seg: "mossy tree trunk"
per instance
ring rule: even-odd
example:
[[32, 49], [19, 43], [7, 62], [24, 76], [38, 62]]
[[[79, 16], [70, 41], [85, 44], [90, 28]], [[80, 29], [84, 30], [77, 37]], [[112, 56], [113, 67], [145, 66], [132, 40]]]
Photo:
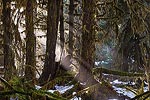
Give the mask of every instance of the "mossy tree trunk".
[[[92, 86], [98, 83], [94, 78], [92, 74], [92, 71], [91, 71], [94, 66], [95, 52], [95, 33], [96, 35], [95, 30], [95, 12], [96, 6], [95, 8], [96, 1], [94, 0], [83, 0], [83, 15], [82, 32], [82, 41], [81, 58], [81, 65], [79, 71], [79, 81], [85, 84], [82, 86], [86, 88], [89, 87], [94, 87]], [[90, 91], [91, 93], [90, 95], [86, 97], [85, 95], [83, 98], [83, 100], [89, 100], [94, 99], [96, 100], [97, 96], [97, 95], [96, 91]]]
[[11, 31], [12, 30], [11, 27], [11, 0], [2, 0], [3, 4], [3, 9], [2, 14], [3, 12], [3, 17], [2, 22], [3, 20], [4, 35], [4, 65], [5, 71], [4, 76], [6, 80], [10, 80], [16, 73], [16, 69], [14, 63], [14, 55], [12, 47], [13, 48], [12, 40], [13, 42], [13, 35]]
[[95, 44], [96, 28], [96, 24], [95, 20], [96, 16], [96, 0], [82, 0], [83, 6], [83, 13], [82, 30], [82, 43], [81, 56], [79, 72], [78, 79], [79, 77], [79, 82], [82, 83], [83, 88], [88, 88], [88, 93], [84, 95], [81, 95], [82, 99], [85, 100], [108, 100], [110, 98], [119, 98], [115, 91], [111, 90], [110, 88], [105, 85], [100, 85], [100, 84], [94, 77], [92, 73], [92, 69], [94, 68], [95, 62]]
[[59, 4], [57, 0], [48, 0], [48, 9], [47, 24], [47, 35], [46, 48], [46, 52], [45, 59], [44, 68], [42, 73], [39, 79], [39, 82], [41, 85], [45, 83], [51, 79], [53, 79], [55, 77], [57, 69], [57, 66], [55, 66], [55, 50], [56, 46], [57, 34], [58, 23], [57, 19], [59, 19], [58, 16], [59, 15], [57, 11], [58, 11], [57, 8], [58, 8], [57, 5]]
[[[83, 0], [83, 21], [82, 28], [83, 26], [82, 31], [83, 29], [82, 36], [82, 45], [81, 56], [82, 62], [81, 60], [80, 75], [80, 79], [82, 82], [86, 82], [89, 77], [89, 76], [86, 75], [87, 72], [91, 73], [91, 70], [94, 66], [94, 61], [95, 57], [94, 59], [95, 53], [95, 33], [96, 35], [95, 30], [95, 0]], [[85, 70], [86, 68], [86, 72]]]
[[33, 16], [33, 7], [34, 1], [32, 0], [27, 0], [26, 11], [26, 21], [25, 19], [26, 23], [26, 60], [25, 73], [25, 77], [28, 82], [29, 80], [31, 84], [34, 85], [35, 81], [34, 82], [35, 78], [35, 73], [36, 61], [35, 56], [36, 42], [36, 38], [34, 32]]
[[[148, 88], [149, 92], [150, 90], [150, 75], [148, 74], [150, 71], [150, 53], [149, 49], [150, 47], [146, 46], [147, 54], [148, 55], [147, 62], [147, 70], [145, 70], [145, 72], [147, 75], [145, 76], [147, 76]], [[149, 22], [150, 17], [150, 13], [148, 13], [146, 19], [147, 25], [150, 26], [150, 20]], [[149, 37], [148, 36], [149, 39], [149, 43], [150, 41], [150, 34]], [[148, 28], [149, 33], [150, 31], [150, 29]], [[149, 2], [150, 4], [150, 1]], [[146, 73], [146, 71], [147, 71], [147, 72]]]

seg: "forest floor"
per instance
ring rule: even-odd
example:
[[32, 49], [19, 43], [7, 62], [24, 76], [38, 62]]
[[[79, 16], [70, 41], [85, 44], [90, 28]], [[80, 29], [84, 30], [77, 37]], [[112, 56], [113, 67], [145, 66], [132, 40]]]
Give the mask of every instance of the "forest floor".
[[[142, 87], [140, 87], [141, 85], [141, 83], [139, 83], [135, 82], [133, 78], [131, 79], [132, 78], [123, 77], [121, 78], [117, 76], [107, 74], [103, 74], [103, 76], [102, 83], [104, 80], [104, 84], [109, 87], [110, 85], [111, 89], [115, 90], [122, 99], [116, 99], [112, 97], [112, 99], [107, 99], [110, 100], [131, 100], [129, 99], [133, 98], [140, 93], [140, 90], [142, 93], [141, 89], [143, 88], [143, 92], [144, 92], [148, 91], [147, 83], [145, 81], [144, 84], [146, 86]], [[74, 87], [73, 83], [72, 85], [62, 85], [56, 84], [54, 87], [56, 88], [52, 89], [51, 89], [47, 91], [53, 93], [57, 91], [61, 94], [63, 95], [66, 91], [68, 91], [73, 88], [74, 88]], [[76, 95], [77, 94], [75, 90], [72, 94], [73, 95], [75, 96], [70, 100], [81, 100], [80, 96], [76, 96]], [[36, 89], [40, 89], [41, 87], [36, 85]]]

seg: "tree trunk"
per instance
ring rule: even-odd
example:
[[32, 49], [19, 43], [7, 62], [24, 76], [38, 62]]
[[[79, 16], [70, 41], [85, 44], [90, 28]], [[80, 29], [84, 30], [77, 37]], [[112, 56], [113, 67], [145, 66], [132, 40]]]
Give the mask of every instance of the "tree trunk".
[[[122, 34], [125, 34], [123, 38], [124, 38], [123, 41], [125, 43], [121, 44], [121, 45], [123, 49], [122, 51], [123, 57], [123, 61], [122, 65], [121, 70], [124, 71], [128, 72], [129, 68], [129, 63], [128, 65], [129, 60], [128, 60], [131, 47], [131, 43], [133, 42], [128, 42], [127, 39], [130, 38], [130, 37], [133, 33], [133, 31], [131, 25], [131, 20], [129, 19], [127, 23], [125, 24], [127, 24], [125, 28], [125, 32], [124, 30]], [[130, 34], [131, 34], [131, 35], [127, 35]]]
[[26, 11], [26, 33], [27, 31], [26, 35], [27, 33], [26, 38], [26, 62], [25, 73], [25, 77], [27, 81], [31, 81], [31, 85], [32, 83], [34, 86], [35, 74], [36, 61], [35, 56], [36, 42], [36, 38], [34, 32], [33, 16], [33, 2], [34, 4], [33, 0], [27, 0]]
[[[95, 38], [96, 34], [95, 25], [96, 24], [95, 21], [96, 9], [95, 4], [96, 6], [96, 0], [83, 0], [83, 14], [82, 33], [82, 42], [81, 61], [81, 65], [79, 71], [79, 79], [80, 83], [82, 83], [83, 88], [89, 88], [89, 90], [88, 94], [81, 96], [83, 100], [106, 100], [113, 97], [119, 98], [115, 92], [109, 89], [110, 88], [104, 85], [100, 85], [99, 83], [94, 77], [92, 73], [92, 68], [94, 68], [95, 58]], [[107, 95], [104, 95], [105, 94]]]
[[[79, 78], [80, 82], [82, 82], [83, 83], [85, 88], [88, 87], [93, 86], [91, 85], [97, 84], [96, 80], [94, 80], [93, 76], [91, 71], [94, 66], [94, 61], [95, 57], [94, 59], [95, 53], [95, 27], [94, 29], [95, 23], [95, 17], [94, 19], [95, 11], [95, 0], [83, 0], [83, 21], [82, 26], [83, 24], [82, 28], [83, 26], [82, 31], [83, 29], [82, 36], [82, 44], [81, 59], [82, 59], [81, 64], [79, 71]], [[96, 91], [94, 95], [97, 95]], [[91, 99], [90, 97], [88, 96], [89, 99]], [[83, 98], [86, 99], [87, 99], [87, 97]], [[92, 95], [94, 93], [93, 91]], [[92, 98], [94, 98], [93, 96]]]
[[16, 69], [14, 63], [14, 54], [12, 49], [13, 45], [12, 42], [13, 38], [13, 34], [11, 32], [11, 0], [3, 0], [3, 9], [2, 14], [3, 12], [3, 17], [2, 22], [3, 20], [4, 34], [4, 65], [5, 71], [4, 76], [6, 80], [10, 80], [16, 73]]
[[73, 51], [73, 38], [74, 34], [73, 30], [74, 16], [74, 0], [70, 0], [69, 11], [69, 54], [72, 55]]
[[40, 86], [41, 85], [43, 85], [44, 84], [51, 79], [53, 79], [55, 76], [57, 68], [56, 69], [55, 62], [55, 51], [56, 45], [57, 35], [58, 21], [57, 23], [58, 16], [57, 7], [58, 1], [56, 0], [48, 0], [48, 10], [47, 25], [47, 34], [46, 49], [46, 53], [44, 67], [43, 71], [39, 79]]
[[91, 72], [91, 70], [94, 66], [94, 61], [95, 57], [94, 59], [95, 53], [95, 27], [94, 29], [95, 23], [95, 17], [94, 19], [95, 11], [95, 0], [83, 0], [83, 26], [82, 30], [83, 28], [82, 37], [82, 45], [81, 58], [83, 61], [81, 63], [82, 68], [81, 66], [80, 69], [80, 77], [81, 81], [86, 82], [86, 81], [88, 78], [88, 76], [84, 75], [81, 74], [85, 74], [82, 72], [85, 72], [86, 75], [86, 71], [81, 70], [86, 68], [87, 70], [87, 71]]
[[63, 0], [61, 2], [60, 16], [60, 43], [62, 51], [60, 52], [63, 52], [64, 44], [65, 40], [64, 35], [64, 22], [63, 9]]

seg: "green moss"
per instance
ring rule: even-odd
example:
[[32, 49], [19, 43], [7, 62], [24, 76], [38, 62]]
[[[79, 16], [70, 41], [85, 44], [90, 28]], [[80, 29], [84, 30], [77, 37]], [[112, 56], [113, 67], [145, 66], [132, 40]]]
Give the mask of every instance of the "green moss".
[[133, 77], [142, 76], [145, 74], [143, 73], [137, 73], [125, 72], [116, 70], [112, 70], [104, 68], [100, 67], [102, 68], [96, 67], [98, 68], [94, 68], [93, 70], [93, 74], [96, 75], [100, 73], [111, 74], [120, 76], [124, 76]]

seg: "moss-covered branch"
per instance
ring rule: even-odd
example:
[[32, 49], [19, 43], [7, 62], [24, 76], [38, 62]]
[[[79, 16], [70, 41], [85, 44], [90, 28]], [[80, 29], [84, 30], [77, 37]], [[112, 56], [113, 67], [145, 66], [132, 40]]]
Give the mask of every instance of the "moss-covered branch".
[[32, 97], [34, 95], [36, 97], [40, 97], [38, 96], [43, 97], [47, 96], [49, 99], [54, 100], [67, 100], [67, 99], [60, 96], [54, 93], [52, 93], [42, 90], [35, 90], [26, 92], [26, 91], [13, 90], [10, 90], [6, 91], [0, 91], [0, 96], [7, 96], [16, 94], [25, 95]]
[[13, 90], [13, 88], [4, 78], [0, 77], [0, 81], [7, 87], [8, 87], [8, 88]]
[[110, 74], [121, 76], [135, 77], [142, 76], [145, 74], [143, 73], [137, 73], [125, 72], [116, 70], [112, 70], [100, 67], [95, 68], [93, 70], [93, 74], [96, 75], [101, 73]]
[[21, 87], [18, 86], [18, 88], [16, 87], [12, 87], [14, 86], [8, 83], [10, 82], [8, 82], [4, 79], [1, 77], [0, 76], [0, 81], [5, 85], [3, 86], [7, 87], [7, 90], [0, 91], [0, 97], [3, 96], [8, 96], [16, 94], [29, 96], [34, 98], [34, 97], [38, 98], [36, 97], [47, 97], [51, 100], [68, 100], [65, 98], [61, 97], [61, 96], [54, 93], [47, 92], [46, 90], [36, 90], [35, 88], [31, 88], [29, 91], [28, 89], [26, 90], [25, 88]]
[[0, 96], [3, 95], [1, 96], [8, 95], [12, 95], [18, 93], [18, 94], [27, 95], [31, 96], [31, 93], [24, 92], [22, 91], [12, 90], [8, 90], [10, 91], [0, 91]]

